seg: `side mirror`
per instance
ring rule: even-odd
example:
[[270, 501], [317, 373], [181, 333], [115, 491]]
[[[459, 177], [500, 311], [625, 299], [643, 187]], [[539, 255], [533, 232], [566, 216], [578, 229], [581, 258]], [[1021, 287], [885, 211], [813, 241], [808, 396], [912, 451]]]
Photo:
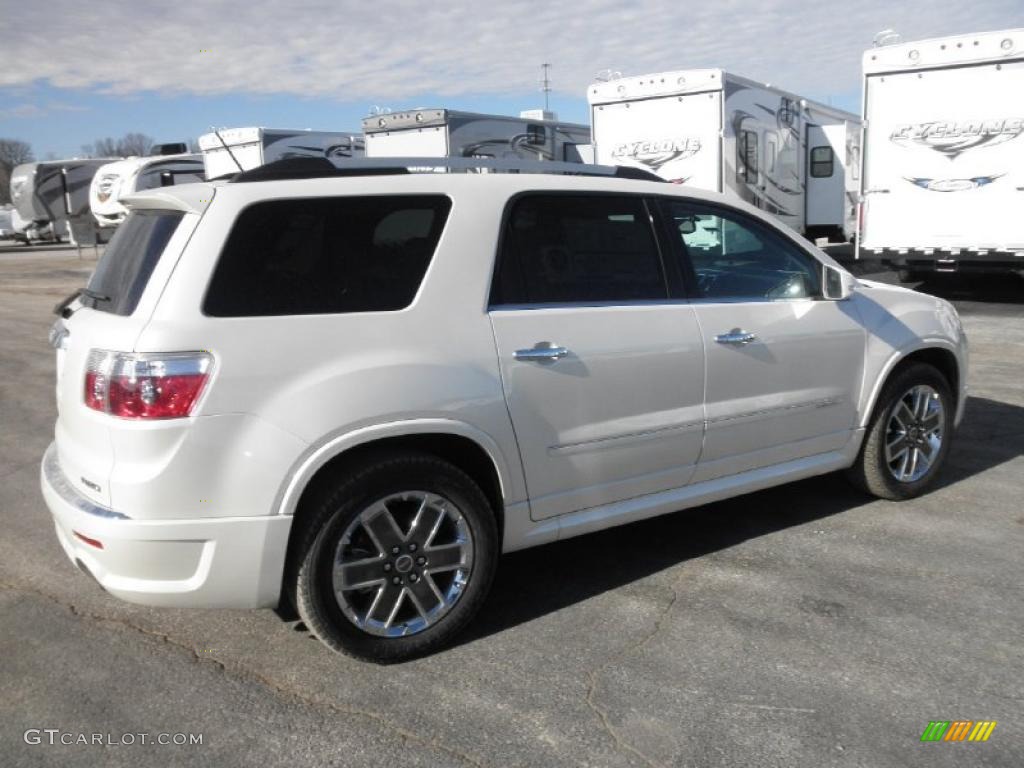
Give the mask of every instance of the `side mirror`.
[[823, 298], [830, 300], [843, 300], [849, 297], [853, 289], [855, 281], [852, 275], [844, 270], [838, 269], [826, 264], [823, 268]]

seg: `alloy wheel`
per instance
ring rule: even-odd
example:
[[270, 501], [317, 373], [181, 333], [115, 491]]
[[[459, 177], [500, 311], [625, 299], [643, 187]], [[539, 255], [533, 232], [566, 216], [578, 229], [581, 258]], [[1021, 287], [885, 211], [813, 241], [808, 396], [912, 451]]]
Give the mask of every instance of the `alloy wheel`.
[[945, 415], [943, 402], [938, 392], [931, 386], [920, 384], [911, 388], [900, 397], [891, 411], [885, 437], [885, 460], [891, 474], [898, 482], [911, 483], [922, 479], [929, 471], [939, 455], [944, 437]]
[[384, 637], [400, 637], [418, 633], [435, 624], [448, 614], [464, 592], [472, 571], [474, 548], [472, 532], [462, 513], [450, 500], [438, 494], [424, 491], [408, 491], [390, 495], [371, 504], [353, 519], [341, 537], [335, 551], [333, 574], [334, 593], [339, 606], [347, 618], [367, 633]]

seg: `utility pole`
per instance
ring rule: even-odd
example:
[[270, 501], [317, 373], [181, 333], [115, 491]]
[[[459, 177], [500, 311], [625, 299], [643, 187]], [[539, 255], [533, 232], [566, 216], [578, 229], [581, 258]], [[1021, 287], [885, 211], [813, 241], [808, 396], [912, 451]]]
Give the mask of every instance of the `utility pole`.
[[541, 89], [544, 94], [544, 108], [545, 112], [549, 111], [549, 96], [551, 89], [549, 76], [549, 72], [551, 65], [548, 63], [542, 63], [542, 87]]

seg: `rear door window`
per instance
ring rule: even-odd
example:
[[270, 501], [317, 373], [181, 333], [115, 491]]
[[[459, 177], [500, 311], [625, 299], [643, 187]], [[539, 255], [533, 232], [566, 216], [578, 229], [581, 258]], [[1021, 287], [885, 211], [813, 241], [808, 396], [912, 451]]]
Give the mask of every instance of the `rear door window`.
[[239, 215], [218, 262], [203, 305], [206, 315], [221, 317], [326, 314], [401, 310], [412, 303], [432, 258], [450, 210], [448, 197], [422, 195], [291, 199], [267, 201], [249, 206]]
[[667, 286], [649, 215], [642, 198], [596, 194], [529, 194], [513, 202], [507, 219], [491, 295], [491, 305], [588, 304], [610, 302], [659, 301], [668, 298]]
[[109, 242], [87, 286], [89, 294], [81, 299], [85, 304], [98, 310], [124, 316], [132, 314], [166, 246], [184, 216], [182, 212], [175, 211], [135, 210], [130, 213]]

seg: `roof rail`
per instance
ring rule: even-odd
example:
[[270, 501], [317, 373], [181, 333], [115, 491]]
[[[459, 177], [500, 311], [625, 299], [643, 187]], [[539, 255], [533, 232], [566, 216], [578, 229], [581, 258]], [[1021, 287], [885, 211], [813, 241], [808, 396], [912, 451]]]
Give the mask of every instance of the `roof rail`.
[[299, 157], [279, 160], [236, 174], [230, 178], [231, 183], [350, 176], [393, 175], [413, 173], [475, 172], [482, 173], [562, 174], [567, 175], [609, 177], [661, 182], [665, 180], [651, 172], [639, 168], [554, 161], [534, 161], [513, 159], [410, 157], [380, 158], [347, 158]]

